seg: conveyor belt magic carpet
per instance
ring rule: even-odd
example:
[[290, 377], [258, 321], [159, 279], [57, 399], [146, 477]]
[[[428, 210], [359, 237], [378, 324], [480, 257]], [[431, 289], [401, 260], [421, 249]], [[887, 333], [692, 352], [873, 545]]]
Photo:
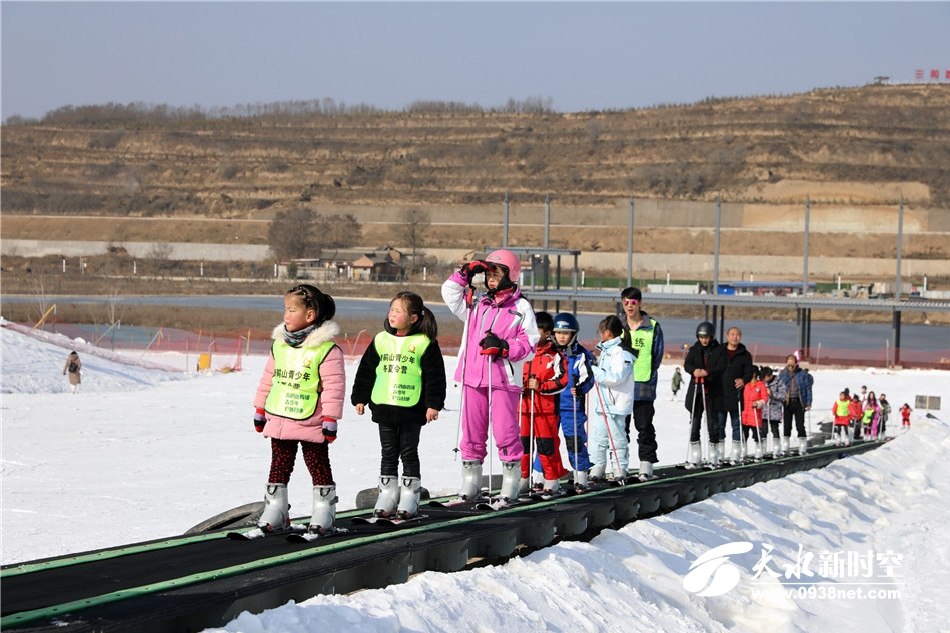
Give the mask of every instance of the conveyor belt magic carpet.
[[497, 512], [425, 507], [426, 519], [397, 528], [351, 524], [349, 518], [370, 514], [369, 510], [340, 512], [336, 524], [350, 528], [350, 533], [305, 544], [293, 544], [278, 536], [246, 542], [227, 541], [224, 531], [165, 539], [3, 567], [2, 572], [2, 627], [26, 631], [195, 631], [224, 624], [245, 610], [256, 612], [323, 593], [343, 593], [403, 582], [412, 574], [426, 570], [454, 572], [482, 562], [498, 562], [524, 551], [547, 546], [560, 539], [588, 539], [605, 529], [670, 511], [709, 496], [808, 469], [822, 467], [842, 457], [877, 448], [880, 443], [865, 443], [846, 448], [828, 447], [814, 450], [804, 457], [792, 457], [712, 470], [687, 470], [677, 467], [658, 468], [656, 480], [519, 506]]

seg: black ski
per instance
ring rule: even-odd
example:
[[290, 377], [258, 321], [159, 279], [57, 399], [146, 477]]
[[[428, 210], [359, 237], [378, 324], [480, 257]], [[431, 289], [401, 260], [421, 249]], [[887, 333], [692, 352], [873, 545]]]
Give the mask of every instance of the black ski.
[[293, 533], [287, 536], [287, 541], [293, 543], [307, 543], [332, 537], [348, 534], [350, 530], [340, 527], [332, 526], [320, 532], [311, 532], [307, 530], [297, 533]]
[[396, 527], [419, 520], [427, 519], [428, 515], [418, 514], [410, 518], [387, 517], [355, 517], [351, 519], [351, 523], [358, 524], [382, 525], [385, 526]]

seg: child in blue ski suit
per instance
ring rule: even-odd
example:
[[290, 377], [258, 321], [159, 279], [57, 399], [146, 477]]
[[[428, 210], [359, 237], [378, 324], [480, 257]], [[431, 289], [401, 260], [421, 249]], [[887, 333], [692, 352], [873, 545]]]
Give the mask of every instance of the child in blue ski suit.
[[567, 358], [569, 382], [569, 388], [560, 393], [560, 422], [569, 461], [574, 471], [574, 484], [578, 491], [586, 490], [588, 483], [588, 472], [591, 467], [587, 445], [588, 437], [587, 432], [586, 395], [593, 388], [594, 382], [592, 367], [595, 362], [593, 355], [577, 340], [579, 325], [574, 315], [565, 311], [554, 316], [554, 340], [560, 351]]

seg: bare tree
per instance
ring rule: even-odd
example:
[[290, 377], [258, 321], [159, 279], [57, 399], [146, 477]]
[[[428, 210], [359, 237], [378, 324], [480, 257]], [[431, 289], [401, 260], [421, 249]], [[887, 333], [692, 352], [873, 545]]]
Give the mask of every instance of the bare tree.
[[315, 234], [320, 216], [310, 208], [304, 207], [300, 207], [276, 213], [269, 226], [267, 239], [273, 257], [279, 261], [283, 261], [310, 256], [314, 257], [319, 256], [319, 246], [315, 239]]
[[410, 248], [411, 254], [411, 260], [409, 266], [409, 274], [414, 273], [416, 268], [417, 251], [424, 246], [424, 242], [425, 236], [431, 224], [431, 217], [429, 212], [415, 208], [411, 208], [402, 211], [400, 215], [402, 230], [402, 237], [406, 245]]

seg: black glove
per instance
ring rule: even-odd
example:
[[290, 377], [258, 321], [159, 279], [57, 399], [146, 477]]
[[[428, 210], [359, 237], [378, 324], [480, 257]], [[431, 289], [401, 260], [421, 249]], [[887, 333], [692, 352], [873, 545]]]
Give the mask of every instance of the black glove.
[[507, 342], [501, 339], [493, 333], [489, 332], [480, 342], [481, 354], [506, 358], [509, 353], [509, 346]]
[[261, 433], [263, 430], [266, 423], [265, 412], [263, 408], [257, 408], [254, 415], [253, 420], [254, 427], [256, 432]]
[[461, 274], [465, 277], [468, 283], [471, 283], [472, 278], [476, 275], [484, 272], [488, 270], [488, 265], [484, 262], [480, 260], [475, 260], [462, 265], [460, 269]]

